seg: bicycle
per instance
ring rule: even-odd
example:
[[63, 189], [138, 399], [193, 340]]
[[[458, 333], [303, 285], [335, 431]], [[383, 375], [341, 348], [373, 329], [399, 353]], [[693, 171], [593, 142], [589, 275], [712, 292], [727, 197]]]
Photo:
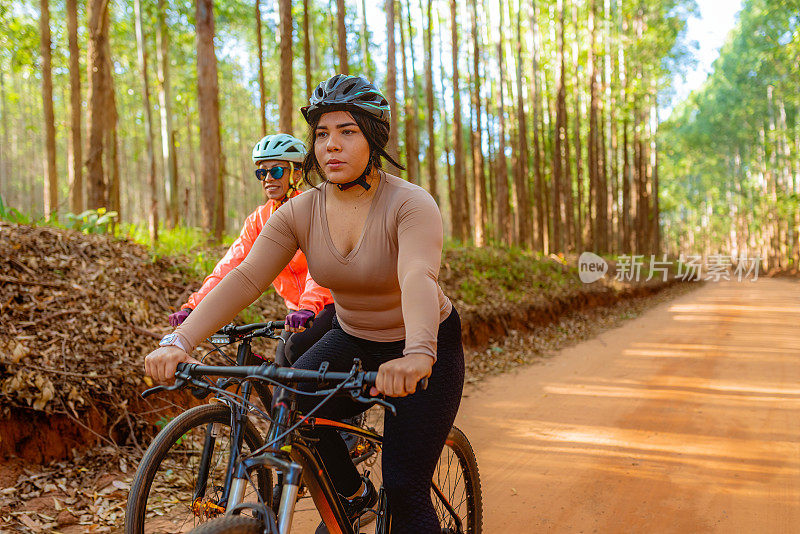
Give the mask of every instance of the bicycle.
[[[141, 461], [134, 478], [126, 509], [125, 533], [140, 534], [146, 532], [184, 532], [225, 512], [235, 462], [240, 454], [252, 451], [263, 445], [263, 439], [249, 414], [258, 413], [264, 418], [269, 417], [250, 402], [253, 390], [267, 409], [271, 405], [272, 393], [263, 383], [243, 384], [236, 379], [220, 380], [216, 386], [224, 392], [211, 399], [211, 403], [193, 407], [176, 416], [154, 439]], [[230, 363], [239, 366], [264, 362], [251, 350], [251, 342], [257, 338], [279, 339], [276, 331], [283, 329], [283, 320], [239, 326], [227, 325], [208, 340]], [[379, 452], [365, 438], [357, 437], [351, 445], [355, 463], [367, 469], [374, 465]], [[269, 469], [258, 472], [256, 491], [271, 498], [270, 489], [273, 485], [273, 474]], [[380, 416], [372, 409], [360, 416], [354, 425], [374, 428], [381, 425]], [[236, 359], [230, 358], [222, 348], [239, 342]], [[208, 390], [195, 390], [196, 396], [203, 398], [208, 397]], [[238, 396], [224, 390], [232, 386], [238, 387]], [[164, 388], [158, 387], [143, 393], [145, 397]], [[196, 475], [192, 480], [177, 473]], [[380, 471], [373, 469], [372, 476], [374, 480]]]
[[[326, 478], [313, 449], [302, 437], [302, 430], [309, 427], [332, 428], [358, 436], [362, 448], [355, 447], [354, 461], [375, 461], [379, 458], [381, 435], [375, 430], [311, 417], [313, 411], [301, 418], [292, 408], [291, 393], [289, 402], [277, 403], [266, 445], [251, 434], [237, 416], [257, 409], [245, 400], [252, 388], [262, 392], [268, 391], [262, 381], [283, 385], [297, 382], [299, 378], [320, 381], [341, 380], [339, 387], [316, 393], [328, 396], [323, 403], [336, 393], [347, 392], [364, 402], [374, 403], [375, 399], [364, 396], [364, 389], [374, 382], [375, 373], [364, 373], [355, 368], [349, 373], [327, 373], [324, 368], [318, 372], [262, 366], [215, 367], [182, 365], [176, 373], [176, 384], [169, 387], [160, 386], [148, 391], [193, 387], [202, 392], [216, 392], [221, 403], [191, 409], [197, 414], [194, 418], [182, 414], [160, 433], [143, 459], [131, 490], [125, 532], [140, 532], [130, 517], [138, 512], [136, 503], [146, 502], [150, 492], [153, 472], [162, 464], [164, 448], [168, 450], [186, 428], [196, 429], [201, 418], [211, 416], [200, 413], [202, 408], [216, 417], [205, 432], [206, 441], [198, 468], [185, 467], [190, 473], [197, 472], [190, 509], [193, 517], [207, 519], [229, 514], [204, 524], [196, 532], [289, 532], [293, 510], [300, 488], [300, 473], [305, 472], [319, 475], [305, 477], [311, 496], [332, 531], [353, 532], [330, 480]], [[443, 521], [444, 532], [481, 532], [481, 509], [480, 482], [474, 455], [464, 434], [453, 428], [448, 439], [433, 486], [437, 512]], [[228, 415], [233, 438], [226, 461], [211, 462], [208, 443], [212, 425], [222, 425], [220, 414]], [[376, 532], [389, 532], [390, 517], [385, 496], [382, 490], [375, 516], [378, 520]], [[458, 484], [445, 484], [441, 477], [459, 471], [463, 494], [455, 509], [451, 503]], [[271, 334], [269, 323], [238, 328], [237, 335], [251, 336]], [[285, 479], [278, 484], [280, 501], [273, 503], [270, 467], [281, 470]], [[226, 462], [226, 474], [221, 485], [209, 484], [207, 479], [212, 473], [210, 467]], [[241, 384], [242, 396], [231, 395], [222, 387], [233, 383]], [[246, 362], [247, 350], [242, 344], [236, 362]], [[216, 386], [205, 380], [201, 376], [221, 376]], [[299, 457], [277, 447], [278, 442], [294, 451]], [[205, 490], [212, 489], [210, 498], [206, 499]], [[250, 513], [251, 517], [236, 515], [243, 512]], [[289, 422], [291, 431], [282, 431]], [[440, 487], [451, 494], [449, 500]], [[240, 448], [243, 442], [248, 445], [248, 450]], [[177, 531], [174, 522], [169, 531]], [[454, 460], [459, 466], [453, 469]]]
[[[188, 409], [171, 420], [154, 439], [141, 461], [134, 478], [126, 509], [125, 530], [127, 534], [137, 534], [155, 532], [185, 532], [202, 522], [224, 513], [235, 461], [239, 454], [255, 450], [265, 443], [254, 422], [248, 417], [254, 407], [250, 400], [253, 389], [267, 410], [271, 403], [272, 394], [264, 384], [243, 385], [234, 380], [220, 380], [217, 385], [226, 394], [214, 396], [210, 403]], [[278, 339], [275, 331], [283, 328], [283, 321], [240, 326], [228, 325], [209, 339], [217, 351], [238, 366], [255, 364], [258, 360], [251, 350], [251, 340], [260, 337]], [[267, 469], [257, 473], [258, 491], [268, 494], [273, 484], [272, 472]], [[224, 354], [223, 346], [239, 342], [236, 361]], [[238, 386], [240, 400], [226, 390], [233, 386]], [[192, 473], [197, 475], [194, 480], [187, 480], [176, 473]], [[194, 390], [195, 397], [204, 398], [209, 394], [202, 390]], [[145, 398], [162, 387], [158, 387], [144, 393]], [[189, 504], [182, 503], [179, 496]]]

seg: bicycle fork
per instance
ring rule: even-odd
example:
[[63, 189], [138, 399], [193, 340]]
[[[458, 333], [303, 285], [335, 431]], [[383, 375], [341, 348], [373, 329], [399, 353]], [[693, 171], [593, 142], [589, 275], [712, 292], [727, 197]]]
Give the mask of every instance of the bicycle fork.
[[267, 466], [283, 472], [283, 487], [278, 512], [278, 533], [283, 534], [288, 534], [290, 530], [301, 480], [302, 466], [294, 461], [285, 461], [271, 455], [262, 455], [242, 460], [239, 464], [235, 476], [232, 482], [229, 500], [228, 510], [234, 510], [238, 505], [243, 503], [245, 492], [249, 482], [247, 472], [257, 468]]

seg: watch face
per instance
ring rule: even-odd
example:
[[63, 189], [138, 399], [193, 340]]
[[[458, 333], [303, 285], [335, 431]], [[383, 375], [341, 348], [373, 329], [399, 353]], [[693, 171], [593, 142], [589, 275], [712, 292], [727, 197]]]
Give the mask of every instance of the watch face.
[[162, 346], [169, 345], [175, 342], [177, 335], [173, 333], [174, 334], [169, 334], [163, 337], [160, 342], [159, 344]]

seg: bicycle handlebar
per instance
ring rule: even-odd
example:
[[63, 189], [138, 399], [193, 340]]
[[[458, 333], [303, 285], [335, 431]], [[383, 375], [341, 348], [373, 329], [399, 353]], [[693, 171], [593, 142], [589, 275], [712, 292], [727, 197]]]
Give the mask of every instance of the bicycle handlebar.
[[264, 365], [260, 366], [219, 366], [179, 363], [176, 370], [176, 378], [196, 378], [202, 376], [214, 376], [238, 378], [264, 378], [289, 384], [303, 382], [342, 382], [352, 379], [360, 378], [363, 385], [374, 385], [377, 372], [359, 372], [354, 375], [349, 372], [337, 372], [317, 371]]
[[[313, 382], [317, 383], [324, 382], [343, 382], [352, 379], [365, 386], [374, 386], [377, 378], [378, 372], [371, 372], [359, 371], [355, 375], [351, 372], [336, 372], [307, 370], [288, 367], [266, 366], [211, 366], [195, 364], [179, 363], [176, 370], [176, 377], [193, 378], [200, 376], [215, 376], [239, 378], [264, 378], [286, 383]], [[420, 380], [418, 384], [421, 389], [427, 389], [428, 381], [427, 377]]]
[[221, 328], [216, 334], [219, 335], [229, 335], [240, 336], [245, 335], [260, 329], [273, 330], [282, 330], [285, 326], [285, 321], [281, 320], [282, 321], [272, 321], [264, 323], [255, 323], [238, 326], [231, 324], [229, 324]]

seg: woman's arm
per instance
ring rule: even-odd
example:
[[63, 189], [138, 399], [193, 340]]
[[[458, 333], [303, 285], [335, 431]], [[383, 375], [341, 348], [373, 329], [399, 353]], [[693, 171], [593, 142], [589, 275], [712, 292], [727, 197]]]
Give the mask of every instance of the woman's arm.
[[440, 307], [438, 299], [438, 276], [443, 241], [441, 216], [433, 198], [421, 191], [402, 204], [397, 219], [398, 256], [397, 271], [401, 294], [401, 304], [406, 336], [404, 356], [385, 363], [380, 366], [373, 394], [378, 392], [397, 397], [414, 393], [419, 380], [430, 375], [437, 353], [437, 340], [440, 317]]
[[425, 354], [436, 361], [438, 328], [440, 320], [440, 311], [438, 279], [443, 242], [443, 230], [440, 212], [434, 200], [425, 191], [421, 191], [402, 204], [398, 214], [398, 257], [397, 262], [398, 280], [401, 291], [401, 305], [406, 334], [405, 354]]
[[174, 346], [159, 348], [145, 358], [145, 371], [159, 381], [168, 380], [174, 373], [176, 364], [182, 361], [189, 361], [189, 355], [198, 344], [204, 339], [232, 320], [239, 312], [258, 298], [296, 253], [298, 246], [296, 236], [288, 210], [278, 210], [265, 225], [245, 260], [228, 274], [200, 303], [196, 309], [175, 332], [181, 339], [186, 352]]

